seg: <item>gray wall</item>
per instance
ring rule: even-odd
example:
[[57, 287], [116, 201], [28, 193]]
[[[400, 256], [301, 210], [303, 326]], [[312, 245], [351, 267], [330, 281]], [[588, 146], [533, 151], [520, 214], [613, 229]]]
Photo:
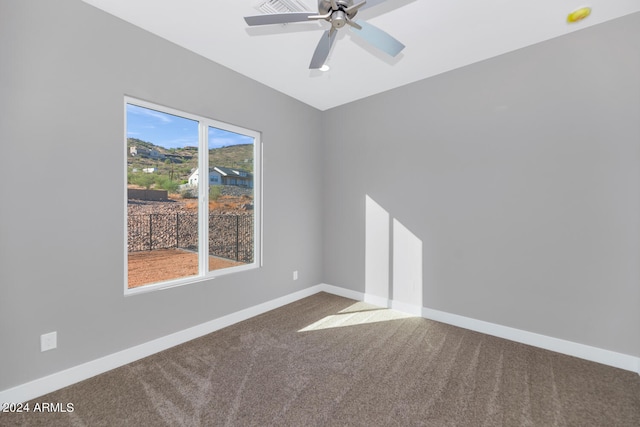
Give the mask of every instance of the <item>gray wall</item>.
[[365, 291], [365, 195], [371, 198], [422, 242], [422, 301], [413, 301], [417, 305], [632, 355], [640, 356], [639, 206], [640, 138], [640, 14], [635, 14], [444, 74], [328, 111], [324, 116], [327, 132], [324, 155], [326, 175], [324, 207], [325, 235], [324, 246], [324, 282], [358, 291]]
[[[76, 0], [0, 1], [0, 11], [0, 241], [0, 391], [221, 316], [322, 282], [322, 246], [321, 165], [316, 161], [321, 155], [321, 115], [318, 111]], [[124, 257], [124, 98], [125, 94], [263, 132], [264, 152], [264, 268], [178, 288], [129, 297], [123, 297]], [[58, 330], [58, 350], [40, 353], [39, 335]], [[300, 270], [299, 281], [292, 281], [292, 270]], [[81, 197], [77, 194], [101, 194], [100, 198]]]
[[[322, 113], [76, 0], [4, 1], [0, 1], [0, 280], [0, 391], [322, 282], [360, 291], [365, 291], [365, 195], [369, 196], [423, 243], [422, 300], [419, 305], [639, 356], [639, 187], [640, 100], [638, 47], [640, 18], [637, 14]], [[123, 100], [124, 94], [264, 132], [264, 268], [188, 286], [123, 298], [124, 219]], [[40, 353], [39, 335], [58, 330], [58, 350]], [[98, 199], [76, 198], [75, 194], [102, 194]], [[293, 269], [300, 270], [300, 281], [290, 280]], [[339, 120], [340, 127], [327, 126], [326, 136], [321, 126]]]

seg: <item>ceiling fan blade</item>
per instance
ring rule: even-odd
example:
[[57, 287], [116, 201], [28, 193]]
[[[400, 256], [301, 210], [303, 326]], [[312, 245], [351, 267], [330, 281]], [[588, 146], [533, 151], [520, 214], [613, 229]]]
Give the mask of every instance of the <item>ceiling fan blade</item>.
[[327, 30], [323, 34], [315, 50], [310, 64], [309, 69], [317, 69], [321, 68], [324, 64], [330, 52], [332, 46], [336, 38], [337, 31], [333, 31]]
[[359, 29], [352, 27], [352, 31], [371, 44], [375, 47], [393, 57], [400, 53], [404, 49], [405, 45], [400, 42], [384, 31], [373, 25], [363, 21], [359, 21], [358, 24], [363, 28]]
[[249, 26], [265, 25], [297, 22], [308, 21], [310, 16], [314, 15], [313, 13], [305, 12], [292, 12], [291, 13], [269, 14], [243, 17]]
[[366, 0], [366, 4], [359, 8], [363, 10], [372, 7], [384, 2], [385, 0]]
[[368, 1], [364, 0], [360, 2], [349, 7], [344, 10], [347, 15], [349, 15], [354, 12], [355, 12], [368, 3]]

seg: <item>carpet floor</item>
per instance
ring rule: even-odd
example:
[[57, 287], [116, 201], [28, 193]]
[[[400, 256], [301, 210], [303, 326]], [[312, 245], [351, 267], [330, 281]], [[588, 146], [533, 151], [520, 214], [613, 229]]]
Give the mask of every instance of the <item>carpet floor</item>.
[[89, 426], [480, 426], [640, 426], [640, 375], [626, 371], [381, 308], [325, 293], [320, 293], [36, 399], [31, 404], [46, 402], [73, 403], [74, 412], [52, 413], [0, 414], [0, 425]]

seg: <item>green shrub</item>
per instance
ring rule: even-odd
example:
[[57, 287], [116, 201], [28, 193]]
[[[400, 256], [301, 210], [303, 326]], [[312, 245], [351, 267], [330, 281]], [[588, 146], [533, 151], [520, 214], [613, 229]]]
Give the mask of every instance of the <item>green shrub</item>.
[[155, 181], [155, 177], [151, 174], [143, 173], [137, 172], [139, 173], [134, 173], [128, 174], [128, 183], [144, 187], [148, 190]]
[[168, 176], [164, 175], [156, 175], [154, 181], [156, 187], [166, 190], [171, 193], [175, 193], [178, 190], [179, 184], [177, 181], [172, 181]]
[[217, 201], [221, 194], [222, 190], [220, 186], [210, 186], [209, 191], [209, 199], [215, 201]]

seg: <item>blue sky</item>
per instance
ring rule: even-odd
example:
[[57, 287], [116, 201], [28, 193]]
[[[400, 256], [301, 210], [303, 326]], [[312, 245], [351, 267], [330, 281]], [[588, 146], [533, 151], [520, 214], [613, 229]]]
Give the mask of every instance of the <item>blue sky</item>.
[[[127, 137], [143, 140], [165, 148], [181, 148], [189, 146], [198, 147], [198, 123], [192, 120], [137, 106], [127, 103]], [[220, 129], [209, 127], [209, 149], [232, 145], [253, 143], [253, 138]]]

